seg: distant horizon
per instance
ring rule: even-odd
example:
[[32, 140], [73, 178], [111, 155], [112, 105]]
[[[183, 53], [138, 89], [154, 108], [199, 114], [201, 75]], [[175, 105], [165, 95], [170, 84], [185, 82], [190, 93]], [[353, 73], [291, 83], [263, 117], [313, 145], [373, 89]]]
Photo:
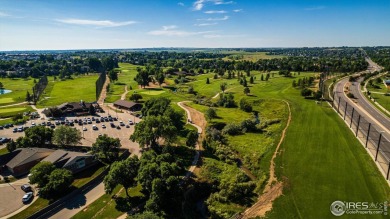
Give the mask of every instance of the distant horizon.
[[168, 1], [158, 0], [149, 1], [135, 0], [130, 1], [122, 0], [85, 0], [81, 1], [75, 0], [0, 0], [0, 51], [82, 50], [91, 49], [185, 47], [196, 48], [273, 48], [277, 47], [290, 48], [313, 47], [341, 47], [346, 46], [353, 47], [385, 45], [390, 45], [390, 28], [387, 28], [390, 22], [390, 1], [386, 0], [367, 1], [339, 0], [274, 0], [270, 1], [236, 0], [172, 0]]
[[378, 46], [315, 46], [311, 47], [307, 46], [297, 47], [155, 47], [123, 48], [95, 48], [73, 49], [43, 49], [21, 50], [0, 50], [0, 53], [9, 52], [28, 52], [41, 51], [39, 52], [46, 51], [86, 51], [107, 50], [155, 50], [162, 49], [160, 50], [169, 49], [211, 49], [209, 50], [216, 49], [286, 49], [315, 48], [349, 48], [366, 48], [385, 47], [383, 48], [390, 47], [390, 46], [386, 45], [382, 45]]

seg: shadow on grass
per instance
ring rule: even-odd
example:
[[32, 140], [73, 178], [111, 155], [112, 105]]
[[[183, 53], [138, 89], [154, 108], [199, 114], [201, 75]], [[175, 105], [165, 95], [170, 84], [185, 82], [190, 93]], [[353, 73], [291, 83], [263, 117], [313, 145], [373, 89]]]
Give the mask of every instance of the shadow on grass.
[[114, 197], [115, 203], [116, 201], [116, 207], [115, 205], [116, 210], [120, 211], [121, 212], [128, 212], [132, 210], [146, 201], [144, 197], [137, 196], [135, 197], [129, 197], [131, 198], [125, 197]]

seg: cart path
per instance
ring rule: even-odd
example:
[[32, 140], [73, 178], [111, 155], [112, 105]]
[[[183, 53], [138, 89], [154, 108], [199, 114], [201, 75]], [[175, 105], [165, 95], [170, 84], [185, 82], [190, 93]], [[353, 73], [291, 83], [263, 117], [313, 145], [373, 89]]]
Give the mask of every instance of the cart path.
[[121, 96], [121, 100], [125, 100], [126, 99], [126, 95], [127, 95], [129, 91], [128, 90], [127, 85], [125, 85], [125, 91]]
[[270, 167], [270, 176], [263, 193], [258, 200], [253, 206], [249, 208], [242, 214], [240, 218], [253, 218], [258, 216], [263, 217], [265, 216], [266, 212], [270, 211], [272, 208], [273, 201], [277, 198], [282, 194], [283, 186], [282, 182], [277, 180], [275, 173], [275, 159], [279, 152], [280, 145], [283, 143], [286, 133], [291, 121], [292, 116], [291, 115], [291, 111], [289, 103], [287, 101], [283, 101], [288, 105], [289, 115], [288, 120], [286, 126], [283, 131], [280, 140], [272, 157]]
[[238, 87], [233, 87], [231, 88], [230, 88], [226, 90], [223, 92], [219, 92], [214, 96], [211, 98], [213, 99], [217, 98], [221, 93], [227, 92], [236, 88]]

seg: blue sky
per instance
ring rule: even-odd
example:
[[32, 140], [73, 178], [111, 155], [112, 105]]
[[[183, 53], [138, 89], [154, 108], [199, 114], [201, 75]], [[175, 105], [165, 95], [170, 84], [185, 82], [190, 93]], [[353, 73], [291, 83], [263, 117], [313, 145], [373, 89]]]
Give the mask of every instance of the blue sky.
[[244, 0], [193, 0], [189, 1], [179, 0], [129, 0], [125, 1], [109, 0], [0, 0], [0, 50], [85, 49], [175, 47], [298, 47], [349, 46], [390, 46], [390, 0], [347, 1], [341, 0]]

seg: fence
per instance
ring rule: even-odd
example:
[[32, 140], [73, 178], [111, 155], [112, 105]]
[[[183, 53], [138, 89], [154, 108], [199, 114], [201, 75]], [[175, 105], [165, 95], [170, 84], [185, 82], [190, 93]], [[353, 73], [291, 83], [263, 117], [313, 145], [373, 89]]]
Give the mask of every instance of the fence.
[[99, 100], [99, 97], [104, 86], [106, 79], [106, 73], [104, 72], [102, 73], [101, 73], [99, 77], [96, 81], [95, 83], [96, 87], [96, 101]]
[[368, 119], [361, 115], [357, 109], [352, 105], [346, 101], [343, 93], [333, 93], [333, 100], [331, 100], [331, 105], [338, 113], [343, 119], [351, 129], [357, 138], [362, 142], [364, 146], [371, 154], [376, 162], [384, 172], [386, 180], [389, 180], [390, 166], [390, 141], [383, 135], [384, 131], [381, 131], [381, 128], [376, 125], [371, 123]]

